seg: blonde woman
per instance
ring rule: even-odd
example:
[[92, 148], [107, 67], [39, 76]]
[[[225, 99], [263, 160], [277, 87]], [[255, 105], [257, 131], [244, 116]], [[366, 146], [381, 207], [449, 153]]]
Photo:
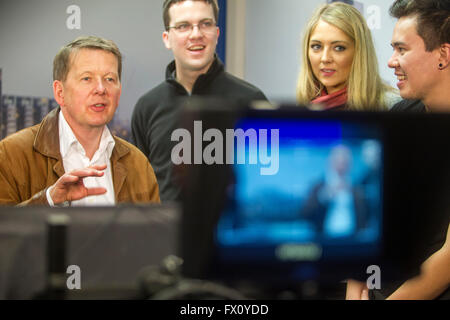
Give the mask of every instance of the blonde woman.
[[297, 86], [297, 102], [304, 105], [312, 104], [315, 109], [331, 110], [388, 110], [396, 103], [401, 100], [393, 88], [383, 83], [378, 72], [378, 64], [370, 30], [360, 12], [352, 6], [341, 2], [337, 2], [320, 6], [313, 15], [308, 24], [303, 39], [303, 46], [302, 63]]

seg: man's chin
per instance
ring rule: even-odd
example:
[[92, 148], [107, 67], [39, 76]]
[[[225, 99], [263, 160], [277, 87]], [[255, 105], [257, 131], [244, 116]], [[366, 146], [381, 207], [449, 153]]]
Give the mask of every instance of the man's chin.
[[89, 126], [93, 128], [101, 128], [105, 126], [106, 125], [111, 122], [112, 118], [111, 119], [107, 118], [109, 119], [102, 119], [94, 120], [89, 122]]
[[194, 72], [199, 72], [203, 71], [206, 72], [209, 68], [213, 62], [214, 59], [208, 60], [207, 61], [203, 59], [202, 60], [198, 60], [190, 61], [189, 65], [189, 69]]
[[412, 90], [400, 89], [399, 91], [400, 95], [403, 99], [412, 100], [420, 100], [420, 96], [419, 98], [418, 95], [413, 92], [410, 91]]

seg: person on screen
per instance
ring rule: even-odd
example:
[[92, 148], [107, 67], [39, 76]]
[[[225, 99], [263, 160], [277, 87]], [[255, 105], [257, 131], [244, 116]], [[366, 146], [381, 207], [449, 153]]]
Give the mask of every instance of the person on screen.
[[162, 201], [179, 201], [181, 196], [181, 190], [175, 177], [174, 167], [171, 158], [171, 151], [176, 144], [170, 140], [172, 132], [176, 129], [179, 116], [176, 101], [182, 97], [197, 96], [213, 96], [243, 103], [248, 103], [254, 100], [267, 100], [264, 94], [253, 85], [235, 77], [224, 70], [224, 66], [216, 54], [216, 48], [220, 32], [218, 25], [219, 9], [217, 0], [165, 0], [163, 4], [163, 19], [165, 31], [162, 36], [165, 47], [173, 52], [174, 60], [166, 67], [165, 81], [143, 95], [136, 104], [132, 116], [131, 127], [133, 143], [147, 156], [154, 168], [159, 183]]
[[377, 225], [378, 215], [381, 211], [381, 202], [382, 196], [381, 183], [383, 175], [382, 170], [382, 153], [381, 144], [374, 140], [367, 140], [362, 145], [362, 149], [361, 151], [363, 163], [365, 164], [366, 169], [359, 183], [363, 191], [369, 212], [368, 216], [370, 221], [369, 224]]
[[331, 150], [329, 158], [329, 166], [326, 171], [323, 180], [312, 187], [311, 191], [302, 208], [300, 214], [301, 218], [312, 221], [316, 228], [317, 235], [327, 238], [343, 238], [352, 236], [358, 231], [366, 227], [368, 211], [363, 191], [361, 187], [353, 185], [349, 175], [352, 165], [352, 156], [351, 151], [347, 146], [341, 145], [337, 145]]
[[0, 204], [7, 205], [94, 206], [127, 203], [159, 202], [158, 186], [153, 170], [146, 157], [133, 145], [111, 134], [106, 124], [112, 120], [118, 106], [121, 92], [122, 55], [114, 42], [94, 36], [78, 37], [60, 49], [53, 61], [53, 94], [60, 107], [51, 111], [39, 124], [11, 135], [0, 142]]
[[[446, 0], [396, 0], [390, 8], [390, 15], [398, 19], [394, 30], [391, 44], [394, 50], [393, 54], [388, 63], [389, 67], [393, 68], [398, 79], [398, 86], [401, 95], [405, 100], [394, 106], [393, 111], [450, 112], [450, 2]], [[439, 251], [431, 248], [423, 255], [428, 257], [421, 266], [421, 273], [416, 277], [396, 286], [395, 290], [383, 295], [388, 299], [450, 299], [450, 225], [436, 226]], [[347, 284], [347, 299], [369, 299], [369, 291], [365, 283], [351, 280]]]
[[310, 108], [317, 110], [387, 110], [401, 99], [393, 88], [383, 83], [379, 75], [377, 59], [370, 31], [361, 13], [352, 6], [341, 2], [321, 5], [312, 16], [306, 28], [302, 44], [302, 57], [301, 68], [298, 78], [296, 94], [298, 103], [302, 105], [310, 105]]

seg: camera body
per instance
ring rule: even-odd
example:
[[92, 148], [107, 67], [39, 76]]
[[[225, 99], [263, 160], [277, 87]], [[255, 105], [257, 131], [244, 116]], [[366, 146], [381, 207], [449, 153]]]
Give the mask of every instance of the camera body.
[[[242, 284], [279, 292], [313, 283], [324, 287], [350, 279], [365, 281], [372, 275], [372, 270], [380, 270], [383, 282], [404, 281], [418, 274], [421, 263], [444, 243], [442, 230], [448, 227], [449, 213], [445, 195], [448, 189], [448, 150], [450, 114], [406, 114], [383, 112], [313, 112], [302, 106], [238, 105], [222, 100], [193, 98], [180, 103], [183, 110], [181, 126], [192, 135], [192, 150], [202, 150], [203, 161], [187, 161], [178, 168], [183, 186], [183, 214], [181, 222], [180, 255], [184, 259], [183, 274], [188, 277], [227, 282], [233, 285]], [[200, 124], [204, 139], [198, 138]]]

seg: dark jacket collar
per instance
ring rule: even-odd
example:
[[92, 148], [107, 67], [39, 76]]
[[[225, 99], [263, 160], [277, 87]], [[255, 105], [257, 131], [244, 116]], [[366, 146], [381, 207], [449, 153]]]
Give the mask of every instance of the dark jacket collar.
[[[214, 60], [211, 66], [206, 73], [199, 76], [194, 84], [192, 92], [194, 94], [206, 86], [210, 84], [213, 79], [217, 77], [217, 75], [224, 71], [224, 66], [220, 59], [215, 54]], [[176, 81], [176, 65], [174, 60], [167, 66], [166, 71], [166, 81], [185, 93], [187, 92], [182, 85]]]

